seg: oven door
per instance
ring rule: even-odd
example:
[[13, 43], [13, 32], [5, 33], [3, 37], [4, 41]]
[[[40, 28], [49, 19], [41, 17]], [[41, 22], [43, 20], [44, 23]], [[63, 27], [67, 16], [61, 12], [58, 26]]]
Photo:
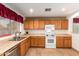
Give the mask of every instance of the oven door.
[[12, 48], [6, 52], [5, 51], [5, 56], [18, 56], [17, 47], [15, 49], [14, 47]]

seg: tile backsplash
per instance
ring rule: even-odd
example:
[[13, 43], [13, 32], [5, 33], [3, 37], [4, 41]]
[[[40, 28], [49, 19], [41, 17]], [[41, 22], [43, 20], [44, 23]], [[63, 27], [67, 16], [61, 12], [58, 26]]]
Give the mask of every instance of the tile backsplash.
[[[46, 32], [43, 30], [27, 30], [25, 31], [29, 33], [27, 34], [44, 34]], [[68, 30], [55, 30], [55, 33], [58, 34], [69, 34]]]

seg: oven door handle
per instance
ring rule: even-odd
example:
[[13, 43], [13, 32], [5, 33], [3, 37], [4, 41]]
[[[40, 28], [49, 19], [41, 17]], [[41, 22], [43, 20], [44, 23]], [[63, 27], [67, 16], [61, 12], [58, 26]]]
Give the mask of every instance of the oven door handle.
[[5, 52], [5, 56], [8, 56], [17, 50], [17, 48], [14, 49], [8, 52]]

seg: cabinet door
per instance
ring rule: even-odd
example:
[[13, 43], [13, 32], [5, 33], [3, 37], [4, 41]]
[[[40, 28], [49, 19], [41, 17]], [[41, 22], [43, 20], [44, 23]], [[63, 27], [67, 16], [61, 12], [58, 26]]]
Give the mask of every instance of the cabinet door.
[[30, 47], [30, 41], [28, 37], [26, 40], [26, 54], [27, 52]]
[[61, 20], [61, 29], [63, 29], [67, 30], [68, 28], [68, 20]]
[[44, 29], [45, 27], [45, 21], [43, 20], [39, 20], [39, 29]]
[[31, 44], [30, 40], [30, 36], [28, 39], [28, 46], [30, 49]]
[[30, 21], [26, 20], [24, 22], [24, 29], [27, 30], [29, 29], [29, 22]]
[[23, 56], [26, 54], [26, 44], [22, 44], [21, 46], [20, 44], [20, 55]]
[[56, 47], [59, 48], [63, 48], [63, 37], [59, 36], [57, 36], [56, 39]]
[[28, 27], [29, 25], [29, 29], [33, 29], [33, 20], [31, 19], [30, 18], [28, 23], [29, 23]]
[[39, 29], [39, 20], [34, 20], [34, 29]]
[[72, 44], [71, 41], [71, 37], [64, 37], [64, 48], [71, 48]]
[[55, 25], [55, 29], [57, 29], [57, 20], [51, 20], [51, 24], [54, 25]]
[[31, 46], [34, 47], [45, 47], [45, 41], [44, 37], [36, 36], [32, 37], [31, 38]]
[[50, 21], [52, 20], [47, 19], [46, 21], [45, 19], [45, 25], [48, 25], [52, 23]]
[[31, 45], [32, 47], [36, 47], [38, 45], [38, 41], [36, 40], [39, 40], [35, 37], [31, 37]]
[[57, 30], [61, 30], [61, 20], [56, 20], [56, 28]]
[[[43, 37], [39, 37], [38, 42], [38, 47], [45, 47], [45, 38]], [[38, 37], [37, 36], [37, 38], [38, 38]]]

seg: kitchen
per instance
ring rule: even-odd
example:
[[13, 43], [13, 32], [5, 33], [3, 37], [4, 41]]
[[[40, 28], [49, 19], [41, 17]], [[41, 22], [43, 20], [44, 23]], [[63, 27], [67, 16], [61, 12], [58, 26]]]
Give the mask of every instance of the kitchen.
[[[72, 3], [74, 4], [68, 3], [54, 3], [56, 4], [52, 3], [37, 3], [39, 4], [35, 3], [0, 3], [0, 56], [79, 56], [79, 47], [78, 43], [79, 39], [78, 41], [79, 33], [78, 35], [79, 31], [79, 13], [78, 8], [79, 4]], [[25, 5], [26, 7], [26, 8], [24, 7]]]

